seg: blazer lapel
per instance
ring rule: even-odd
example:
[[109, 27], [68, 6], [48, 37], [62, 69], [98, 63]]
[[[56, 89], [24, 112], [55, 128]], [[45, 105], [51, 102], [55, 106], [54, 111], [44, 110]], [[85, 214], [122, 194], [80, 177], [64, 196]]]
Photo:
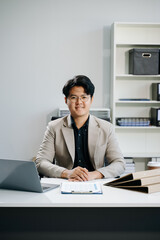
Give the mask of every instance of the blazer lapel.
[[95, 155], [97, 145], [99, 136], [99, 129], [98, 124], [92, 115], [90, 115], [89, 125], [88, 136], [88, 145], [90, 157], [90, 159], [94, 167], [95, 167], [94, 157]]
[[62, 129], [62, 131], [67, 147], [70, 154], [73, 162], [74, 162], [75, 154], [75, 147], [74, 132], [72, 127], [71, 126], [71, 119], [69, 114], [67, 118], [64, 119], [67, 121], [64, 121]]

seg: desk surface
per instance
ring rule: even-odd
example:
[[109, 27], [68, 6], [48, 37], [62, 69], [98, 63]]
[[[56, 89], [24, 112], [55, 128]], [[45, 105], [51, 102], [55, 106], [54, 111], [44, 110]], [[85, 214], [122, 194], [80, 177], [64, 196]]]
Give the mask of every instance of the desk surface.
[[[112, 180], [105, 179], [101, 180], [97, 180], [102, 184], [103, 194], [98, 195], [90, 194], [92, 195], [82, 194], [75, 194], [77, 195], [69, 194], [61, 194], [60, 187], [49, 191], [44, 193], [36, 193], [10, 190], [0, 189], [0, 207], [160, 207], [160, 192], [156, 193], [149, 194], [138, 192], [122, 189], [115, 188], [107, 186], [103, 186], [104, 182], [105, 183]], [[49, 178], [45, 178], [40, 181], [45, 182], [62, 184], [60, 183], [67, 180]]]

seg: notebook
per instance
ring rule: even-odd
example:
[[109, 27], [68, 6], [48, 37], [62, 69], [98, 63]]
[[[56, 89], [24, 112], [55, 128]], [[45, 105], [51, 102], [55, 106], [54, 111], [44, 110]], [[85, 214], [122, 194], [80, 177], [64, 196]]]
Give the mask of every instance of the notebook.
[[63, 182], [61, 186], [61, 193], [66, 194], [102, 194], [102, 189], [100, 183], [90, 182]]
[[42, 193], [55, 188], [59, 186], [58, 184], [41, 184], [37, 169], [35, 164], [33, 161], [15, 160], [0, 159], [0, 188], [3, 189], [26, 191]]

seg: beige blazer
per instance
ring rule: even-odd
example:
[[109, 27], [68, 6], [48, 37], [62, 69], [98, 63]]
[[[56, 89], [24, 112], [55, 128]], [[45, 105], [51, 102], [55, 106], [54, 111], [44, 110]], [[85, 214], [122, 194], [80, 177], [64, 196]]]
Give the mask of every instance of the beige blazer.
[[[39, 173], [49, 177], [61, 177], [61, 173], [66, 169], [72, 169], [73, 167], [75, 155], [75, 147], [74, 132], [71, 123], [71, 118], [69, 114], [68, 116], [50, 122], [45, 133], [44, 138], [39, 151], [36, 159], [36, 163]], [[94, 116], [90, 115], [88, 131], [88, 146], [90, 158], [94, 168], [103, 174], [105, 178], [118, 176], [123, 173], [125, 167], [123, 156], [119, 148], [118, 143], [114, 134], [113, 128], [112, 124], [104, 120], [97, 118]], [[105, 157], [107, 159], [108, 165], [105, 167], [104, 162]]]

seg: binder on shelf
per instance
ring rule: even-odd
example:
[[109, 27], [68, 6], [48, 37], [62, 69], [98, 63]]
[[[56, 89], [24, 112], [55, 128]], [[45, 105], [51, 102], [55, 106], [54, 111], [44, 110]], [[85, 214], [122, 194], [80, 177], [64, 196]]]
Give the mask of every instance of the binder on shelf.
[[159, 127], [160, 127], [160, 108], [151, 108], [151, 124], [156, 126]]
[[160, 169], [154, 169], [156, 170], [151, 170], [141, 171], [125, 175], [120, 178], [119, 178], [103, 185], [108, 186], [119, 188], [131, 190], [138, 191], [146, 193], [150, 193], [159, 192], [160, 190]]
[[160, 83], [152, 83], [152, 100], [160, 101]]
[[133, 126], [131, 127], [136, 126], [140, 127], [143, 126], [149, 126], [150, 124], [150, 119], [148, 118], [117, 118], [116, 121], [117, 125], [120, 126]]

